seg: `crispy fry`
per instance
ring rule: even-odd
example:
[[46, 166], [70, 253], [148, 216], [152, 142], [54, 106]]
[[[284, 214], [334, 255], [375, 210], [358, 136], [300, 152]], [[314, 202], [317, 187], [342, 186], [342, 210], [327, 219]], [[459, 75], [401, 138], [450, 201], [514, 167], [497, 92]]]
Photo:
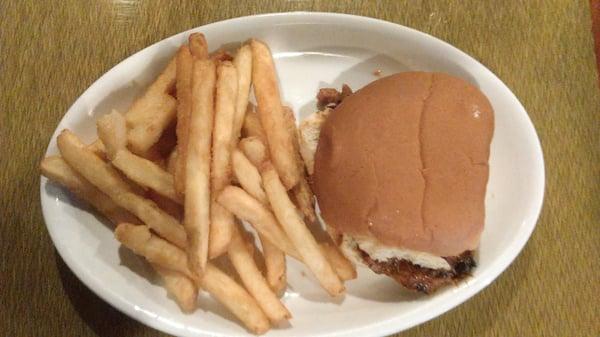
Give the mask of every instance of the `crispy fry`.
[[252, 74], [252, 51], [249, 45], [245, 44], [238, 50], [233, 62], [237, 70], [238, 88], [233, 126], [232, 136], [233, 146], [235, 146], [240, 137], [240, 133], [248, 105], [248, 99], [250, 90]]
[[151, 201], [141, 197], [133, 192], [133, 188], [125, 181], [121, 177], [116, 170], [104, 162], [92, 152], [86, 149], [77, 136], [68, 130], [63, 130], [56, 141], [64, 159], [70, 166], [101, 191], [106, 194], [118, 205], [128, 210], [163, 237], [181, 247], [186, 247], [186, 234], [181, 225], [173, 218], [158, 208], [156, 204]]
[[184, 224], [188, 237], [188, 243], [187, 252], [192, 270], [199, 272], [203, 270], [208, 259], [210, 227], [210, 205], [211, 201], [210, 178], [211, 139], [214, 110], [213, 103], [216, 75], [214, 62], [206, 60], [199, 60], [194, 62], [192, 82], [192, 100], [191, 113], [189, 121], [189, 139], [187, 152], [185, 198], [185, 215]]
[[189, 269], [188, 264], [187, 257], [184, 251], [163, 239], [157, 236], [152, 234], [147, 226], [142, 226], [126, 223], [121, 223], [116, 227], [114, 235], [116, 239], [135, 253], [147, 259], [150, 263], [179, 272], [190, 278], [194, 279], [195, 277]]
[[98, 135], [100, 140], [104, 144], [107, 156], [110, 160], [114, 159], [118, 151], [127, 149], [127, 130], [124, 117], [117, 111], [113, 110], [112, 112], [101, 117], [96, 122]]
[[253, 39], [251, 43], [253, 62], [252, 69], [253, 75], [254, 91], [258, 105], [258, 113], [263, 127], [266, 133], [270, 156], [286, 188], [289, 189], [296, 185], [300, 177], [300, 173], [294, 157], [293, 141], [286, 129], [286, 123], [277, 82], [275, 70], [272, 57], [268, 47], [263, 43]]
[[218, 202], [224, 207], [236, 215], [240, 219], [248, 222], [262, 235], [273, 244], [291, 256], [300, 259], [300, 257], [293, 245], [282, 230], [273, 214], [262, 204], [240, 188], [232, 186], [228, 186], [222, 191], [218, 197]]
[[89, 144], [86, 148], [91, 151], [99, 157], [104, 160], [107, 160], [106, 148], [100, 139], [96, 139], [95, 141]]
[[73, 193], [80, 199], [88, 203], [99, 212], [115, 224], [122, 222], [127, 222], [140, 223], [138, 219], [128, 211], [114, 203], [109, 197], [94, 186], [78, 173], [71, 168], [60, 156], [51, 156], [43, 159], [40, 165], [41, 173], [49, 179], [58, 183], [64, 186]]
[[268, 158], [268, 154], [265, 146], [263, 142], [259, 138], [255, 137], [248, 137], [241, 140], [238, 146], [254, 166], [258, 167]]
[[262, 187], [261, 177], [258, 170], [239, 149], [234, 149], [232, 152], [232, 165], [234, 174], [242, 187], [251, 195], [263, 204], [268, 205], [268, 201], [265, 193]]
[[[179, 195], [183, 195], [185, 191], [185, 171], [189, 134], [189, 121], [191, 112], [192, 98], [192, 81], [193, 59], [190, 47], [184, 45], [179, 48], [176, 58], [177, 67], [176, 72], [177, 104], [177, 122], [176, 129], [178, 153], [178, 158], [176, 163], [174, 172], [175, 190]], [[190, 35], [190, 41], [192, 40]]]
[[285, 253], [259, 234], [263, 251], [266, 271], [266, 278], [269, 285], [276, 294], [281, 294], [285, 289], [287, 284], [286, 269], [286, 264]]
[[301, 256], [303, 260], [319, 281], [322, 286], [330, 295], [335, 296], [342, 294], [345, 289], [343, 284], [327, 260], [323, 255], [316, 241], [309, 231], [294, 205], [289, 198], [286, 190], [279, 178], [275, 169], [269, 162], [265, 162], [261, 168], [261, 172], [264, 187], [273, 210], [279, 222]]
[[336, 273], [342, 281], [345, 281], [357, 278], [357, 274], [355, 266], [341, 253], [337, 247], [328, 242], [323, 242], [319, 244], [321, 250], [323, 254], [329, 262], [334, 269]]
[[294, 202], [303, 214], [306, 221], [311, 223], [316, 221], [316, 216], [314, 208], [314, 195], [306, 178], [302, 176], [298, 184], [292, 188], [291, 193], [293, 197]]
[[215, 106], [214, 128], [212, 139], [211, 184], [211, 193], [213, 197], [210, 212], [211, 223], [209, 245], [209, 257], [215, 257], [225, 253], [231, 237], [231, 232], [234, 222], [233, 215], [214, 200], [220, 191], [226, 186], [230, 184], [231, 178], [231, 145], [233, 122], [237, 92], [237, 75], [235, 67], [229, 62], [222, 62], [217, 69], [217, 76]]
[[260, 139], [264, 143], [266, 143], [266, 135], [264, 130], [261, 124], [258, 114], [257, 114], [253, 105], [249, 104], [247, 110], [246, 114], [244, 115], [244, 119], [242, 127], [242, 133], [241, 131], [243, 137], [256, 137]]
[[112, 160], [112, 164], [127, 176], [131, 180], [141, 186], [149, 188], [166, 197], [181, 204], [181, 200], [175, 192], [173, 181], [173, 177], [160, 166], [149, 160], [133, 154], [126, 149], [126, 130], [125, 121], [119, 112], [114, 111], [111, 113], [103, 116], [97, 122], [98, 133], [101, 141], [105, 144], [108, 156]]
[[200, 286], [207, 291], [230, 310], [250, 331], [256, 334], [263, 334], [269, 329], [270, 325], [268, 319], [261, 309], [256, 301], [245, 289], [235, 282], [232, 278], [210, 263], [208, 263], [204, 272], [200, 280]]
[[114, 166], [126, 175], [131, 180], [140, 185], [151, 189], [159, 194], [168, 198], [173, 201], [181, 204], [182, 200], [176, 193], [174, 187], [173, 176], [153, 162], [138, 156], [126, 150], [120, 150], [116, 155], [112, 162]]
[[241, 279], [245, 287], [248, 291], [256, 300], [263, 311], [272, 323], [277, 323], [291, 318], [291, 314], [280, 301], [271, 289], [255, 263], [253, 257], [247, 249], [246, 244], [237, 227], [235, 225], [232, 232], [232, 238], [228, 248], [228, 254], [229, 258]]
[[153, 201], [160, 209], [164, 211], [171, 216], [181, 222], [183, 219], [183, 208], [181, 204], [175, 202], [170, 199], [163, 196], [152, 190], [147, 190], [144, 194], [145, 197]]
[[197, 306], [198, 289], [193, 280], [179, 272], [151, 263], [151, 265], [155, 271], [159, 274], [167, 291], [175, 300], [183, 312], [189, 313], [194, 312]]
[[303, 214], [307, 222], [312, 222], [316, 221], [316, 216], [314, 208], [314, 195], [307, 181], [305, 167], [303, 160], [300, 154], [300, 149], [298, 133], [295, 117], [291, 108], [284, 106], [283, 110], [286, 122], [286, 128], [290, 135], [294, 146], [294, 156], [298, 170], [300, 173], [300, 177], [297, 185], [292, 188], [291, 193], [296, 205]]
[[173, 58], [168, 65], [158, 77], [150, 86], [143, 95], [134, 102], [125, 115], [128, 128], [128, 143], [131, 150], [135, 153], [142, 155], [148, 151], [159, 139], [162, 133], [174, 119], [176, 114], [176, 99], [169, 95], [169, 93], [175, 84], [176, 70], [176, 59]]
[[208, 45], [204, 35], [198, 32], [196, 33], [192, 33], [188, 38], [189, 48], [193, 57], [199, 60], [208, 59], [209, 56], [208, 51]]
[[216, 62], [230, 62], [234, 59], [232, 55], [227, 51], [223, 49], [218, 49], [220, 50], [215, 51], [209, 55], [210, 59]]

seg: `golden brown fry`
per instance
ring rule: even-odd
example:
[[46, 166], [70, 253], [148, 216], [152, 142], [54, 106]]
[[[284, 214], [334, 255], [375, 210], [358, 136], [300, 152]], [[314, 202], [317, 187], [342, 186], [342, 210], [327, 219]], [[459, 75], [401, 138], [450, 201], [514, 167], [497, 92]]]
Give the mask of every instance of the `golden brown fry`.
[[191, 269], [198, 273], [204, 269], [208, 256], [209, 249], [211, 193], [210, 188], [210, 173], [211, 143], [214, 109], [213, 103], [216, 78], [215, 62], [204, 60], [196, 60], [194, 64], [192, 82], [192, 100], [191, 113], [189, 121], [189, 139], [187, 152], [185, 198], [185, 215], [184, 224], [188, 237], [187, 253], [191, 264]]
[[105, 146], [108, 156], [112, 160], [112, 164], [116, 167], [134, 182], [141, 186], [149, 188], [166, 197], [176, 202], [182, 203], [175, 191], [172, 175], [162, 169], [162, 167], [149, 160], [133, 154], [126, 147], [127, 141], [125, 120], [119, 112], [113, 111], [112, 113], [102, 116], [97, 122], [98, 135]]
[[96, 139], [95, 141], [89, 144], [86, 148], [91, 151], [99, 157], [104, 160], [107, 160], [106, 148], [100, 139]]
[[234, 59], [232, 55], [227, 51], [223, 49], [218, 49], [220, 50], [215, 51], [209, 55], [210, 59], [216, 62], [230, 62]]
[[217, 69], [217, 76], [215, 106], [214, 128], [212, 139], [211, 184], [211, 193], [213, 197], [210, 212], [211, 223], [209, 245], [209, 257], [213, 258], [226, 252], [231, 237], [231, 233], [234, 222], [233, 215], [214, 200], [220, 191], [231, 182], [231, 145], [233, 122], [237, 92], [237, 75], [235, 67], [229, 62], [221, 62]]
[[128, 211], [114, 203], [109, 197], [94, 186], [73, 169], [59, 156], [51, 156], [43, 159], [40, 165], [41, 173], [49, 179], [58, 183], [64, 186], [73, 193], [80, 199], [88, 203], [99, 212], [115, 224], [122, 222], [127, 222], [140, 223], [138, 219]]
[[266, 278], [269, 285], [274, 292], [279, 295], [284, 291], [287, 285], [286, 268], [286, 262], [285, 253], [259, 234], [259, 239], [260, 237], [262, 247], [265, 264], [266, 274]]
[[262, 235], [273, 244], [291, 256], [300, 259], [300, 257], [293, 245], [282, 230], [273, 214], [262, 204], [240, 188], [233, 186], [228, 186], [222, 191], [218, 197], [218, 202], [224, 207], [236, 215], [240, 219], [248, 222]]
[[253, 39], [251, 43], [253, 62], [252, 70], [253, 74], [254, 91], [258, 105], [258, 111], [261, 123], [266, 133], [270, 156], [286, 188], [290, 189], [295, 186], [300, 178], [300, 173], [294, 157], [294, 152], [293, 141], [289, 133], [286, 128], [286, 123], [277, 82], [277, 78], [271, 54], [268, 47], [263, 43]]
[[174, 119], [176, 114], [176, 99], [168, 94], [175, 84], [176, 70], [176, 59], [173, 58], [168, 65], [142, 96], [135, 101], [125, 115], [128, 128], [128, 143], [131, 150], [135, 153], [142, 155], [146, 153], [159, 139], [161, 135]]
[[196, 33], [192, 33], [188, 38], [189, 48], [194, 58], [201, 60], [208, 59], [209, 56], [208, 51], [208, 45], [204, 35], [198, 32]]
[[230, 310], [250, 331], [256, 334], [264, 334], [270, 327], [268, 319], [261, 309], [256, 301], [245, 289], [235, 282], [232, 278], [210, 263], [207, 263], [205, 271], [200, 280], [200, 286], [207, 291]]
[[321, 251], [316, 241], [310, 232], [293, 204], [289, 198], [286, 190], [273, 166], [268, 161], [261, 167], [261, 172], [264, 187], [273, 210], [277, 218], [290, 240], [302, 257], [304, 262], [317, 278], [322, 286], [330, 295], [335, 296], [342, 294], [345, 289], [343, 284]]
[[131, 180], [140, 185], [151, 189], [159, 194], [168, 198], [173, 201], [181, 204], [182, 201], [175, 191], [174, 187], [173, 176], [153, 162], [138, 156], [126, 150], [118, 151], [112, 162], [114, 166], [126, 175]]
[[157, 236], [152, 234], [147, 226], [142, 226], [126, 223], [121, 223], [116, 228], [114, 234], [116, 239], [135, 253], [147, 259], [150, 263], [179, 272], [193, 279], [196, 277], [189, 271], [187, 257], [184, 251], [163, 239]]
[[109, 196], [115, 203], [131, 212], [160, 235], [180, 247], [186, 247], [186, 235], [184, 230], [177, 220], [158, 208], [156, 204], [134, 193], [133, 188], [127, 182], [123, 180], [118, 172], [108, 164], [104, 162], [92, 152], [86, 149], [77, 136], [68, 130], [63, 130], [56, 141], [65, 161], [76, 171], [101, 191]]
[[152, 190], [147, 190], [144, 194], [145, 197], [153, 201], [160, 209], [164, 211], [171, 216], [181, 222], [183, 219], [183, 208], [181, 204], [175, 202], [170, 199], [163, 196]]
[[329, 262], [334, 269], [336, 273], [342, 281], [345, 281], [357, 278], [357, 273], [355, 267], [352, 262], [345, 257], [339, 250], [337, 247], [328, 242], [324, 242], [319, 244], [321, 250], [323, 254]]
[[175, 300], [183, 312], [189, 313], [194, 312], [197, 306], [198, 289], [193, 280], [179, 272], [165, 268], [156, 264], [150, 264], [153, 268], [160, 276], [163, 281], [163, 284], [167, 291]]
[[294, 146], [294, 156], [298, 170], [300, 173], [300, 177], [297, 185], [292, 188], [291, 193], [297, 206], [303, 214], [306, 221], [311, 222], [316, 221], [316, 216], [314, 208], [314, 195], [307, 181], [305, 167], [303, 160], [300, 154], [300, 149], [299, 140], [295, 117], [291, 108], [284, 106], [283, 110], [286, 122], [286, 128], [290, 135]]
[[117, 111], [113, 110], [112, 112], [101, 117], [96, 121], [98, 136], [105, 148], [108, 158], [112, 160], [116, 155], [117, 152], [121, 150], [125, 150], [127, 146], [127, 130], [124, 117]]
[[185, 170], [188, 144], [189, 134], [189, 121], [191, 112], [192, 100], [192, 81], [193, 59], [189, 46], [182, 45], [176, 56], [176, 61], [177, 65], [176, 74], [177, 102], [177, 123], [176, 128], [178, 156], [174, 172], [175, 189], [180, 196], [184, 195], [185, 189]]
[[300, 210], [304, 216], [306, 221], [311, 223], [316, 221], [316, 216], [314, 208], [314, 195], [305, 177], [301, 177], [301, 178], [298, 184], [292, 188], [291, 193], [293, 197], [295, 203]]
[[248, 105], [248, 99], [250, 90], [252, 74], [252, 51], [249, 45], [245, 44], [238, 51], [233, 61], [235, 68], [236, 66], [238, 81], [238, 90], [233, 125], [232, 138], [233, 146], [235, 146], [240, 137], [240, 133]]
[[248, 137], [241, 140], [239, 144], [239, 147], [246, 156], [255, 167], [260, 167], [264, 161], [268, 158], [268, 154], [265, 146], [263, 142], [259, 138], [255, 137]]
[[255, 110], [253, 105], [249, 103], [247, 110], [245, 114], [241, 132], [243, 137], [255, 137], [259, 138], [262, 142], [266, 143], [266, 135], [264, 130], [262, 126], [258, 115]]
[[272, 323], [277, 323], [291, 318], [291, 314], [281, 302], [272, 290], [256, 265], [253, 257], [247, 249], [246, 244], [237, 227], [235, 225], [232, 232], [232, 238], [228, 248], [228, 254], [229, 258], [241, 279], [245, 287], [248, 291], [256, 300], [263, 311]]
[[234, 149], [232, 152], [232, 166], [234, 174], [241, 186], [251, 195], [263, 204], [268, 205], [268, 201], [265, 193], [262, 187], [261, 177], [258, 170], [239, 149]]

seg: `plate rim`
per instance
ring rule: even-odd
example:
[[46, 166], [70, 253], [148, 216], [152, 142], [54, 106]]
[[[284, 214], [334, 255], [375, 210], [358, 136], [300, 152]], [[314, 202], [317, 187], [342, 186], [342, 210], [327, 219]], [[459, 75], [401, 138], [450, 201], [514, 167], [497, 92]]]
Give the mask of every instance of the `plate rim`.
[[[202, 30], [210, 26], [238, 24], [253, 20], [267, 20], [280, 17], [305, 17], [310, 20], [347, 20], [362, 24], [380, 25], [385, 28], [395, 30], [405, 30], [429, 42], [441, 44], [457, 53], [464, 59], [484, 72], [489, 74], [510, 97], [524, 112], [526, 133], [533, 136], [533, 150], [538, 157], [535, 161], [535, 183], [538, 189], [532, 198], [533, 204], [527, 211], [526, 221], [529, 225], [504, 250], [489, 267], [488, 274], [478, 275], [477, 279], [460, 289], [460, 294], [445, 293], [439, 296], [449, 295], [456, 297], [454, 301], [446, 301], [411, 320], [406, 321], [402, 318], [397, 316], [381, 321], [376, 321], [353, 329], [319, 335], [322, 336], [351, 336], [358, 333], [365, 336], [385, 335], [406, 330], [440, 316], [450, 310], [457, 307], [484, 289], [502, 274], [512, 263], [524, 248], [537, 224], [543, 205], [545, 190], [545, 163], [540, 139], [527, 111], [517, 97], [496, 74], [467, 53], [439, 38], [407, 26], [375, 18], [357, 15], [338, 13], [301, 11], [269, 13], [237, 17], [213, 22], [171, 35], [129, 55], [109, 69], [88, 86], [68, 108], [58, 123], [46, 149], [44, 156], [48, 156], [59, 130], [58, 126], [64, 122], [70, 110], [80, 102], [84, 97], [104, 80], [107, 75], [136, 55], [145, 52], [159, 44], [176, 39], [183, 35]], [[40, 198], [45, 225], [55, 248], [61, 258], [77, 278], [97, 296], [119, 311], [143, 324], [158, 330], [177, 335], [188, 335], [191, 331], [184, 326], [177, 327], [160, 321], [138, 311], [125, 299], [110, 291], [110, 287], [104, 287], [99, 282], [80, 270], [75, 261], [76, 259], [65, 253], [66, 249], [58, 237], [58, 233], [47, 223], [56, 216], [51, 214], [49, 202], [44, 197], [47, 178], [40, 176]], [[194, 330], [195, 335], [225, 336], [224, 334]], [[427, 303], [414, 311], [422, 311], [427, 307]], [[333, 24], [333, 21], [329, 21], [325, 24]]]

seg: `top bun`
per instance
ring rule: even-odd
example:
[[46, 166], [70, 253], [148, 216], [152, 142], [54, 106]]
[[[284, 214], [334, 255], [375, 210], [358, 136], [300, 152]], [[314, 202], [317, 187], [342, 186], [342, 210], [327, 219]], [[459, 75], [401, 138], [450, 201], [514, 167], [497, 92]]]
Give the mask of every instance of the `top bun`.
[[376, 80], [345, 99], [328, 117], [322, 129], [315, 157], [313, 187], [325, 222], [339, 233], [347, 234], [357, 238], [371, 237], [386, 245], [431, 253], [440, 256], [454, 256], [477, 247], [484, 223], [484, 201], [488, 176], [488, 158], [494, 123], [493, 109], [485, 96], [478, 88], [463, 80], [443, 73], [405, 72]]

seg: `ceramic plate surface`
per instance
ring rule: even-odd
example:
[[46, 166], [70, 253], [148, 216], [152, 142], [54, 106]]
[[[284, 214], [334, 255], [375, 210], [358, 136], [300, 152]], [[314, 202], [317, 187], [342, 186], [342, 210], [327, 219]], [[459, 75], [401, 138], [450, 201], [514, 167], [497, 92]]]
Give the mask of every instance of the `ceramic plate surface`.
[[[290, 261], [288, 278], [290, 286], [283, 300], [294, 316], [288, 326], [272, 329], [267, 336], [367, 336], [391, 334], [429, 320], [460, 304], [488, 285], [513, 261], [525, 244], [535, 226], [542, 204], [544, 188], [544, 168], [541, 147], [533, 126], [524, 108], [510, 90], [489, 70], [469, 56], [450, 45], [426, 34], [398, 25], [373, 19], [348, 15], [300, 12], [245, 17], [209, 24], [165, 39], [131, 56], [106, 73], [85, 91], [69, 109], [57, 128], [48, 147], [47, 154], [58, 154], [55, 138], [62, 129], [70, 128], [87, 142], [96, 138], [95, 119], [115, 108], [123, 112], [160, 71], [192, 31], [205, 33], [211, 50], [223, 45], [234, 48], [247, 38], [256, 37], [268, 43], [275, 57], [284, 102], [292, 106], [300, 120], [315, 110], [315, 94], [320, 87], [340, 87], [345, 83], [355, 90], [376, 79], [374, 70], [381, 70], [382, 75], [411, 70], [442, 71], [466, 79], [481, 89], [488, 97], [495, 111], [495, 128], [490, 161], [490, 176], [486, 200], [486, 221], [478, 255], [479, 266], [472, 277], [455, 287], [449, 287], [431, 296], [421, 296], [405, 292], [393, 281], [359, 267], [359, 279], [347, 282], [347, 295], [340, 301], [330, 299], [302, 265]], [[41, 201], [48, 230], [58, 252], [77, 277], [103, 299], [126, 314], [154, 328], [179, 336], [197, 336], [248, 335], [247, 330], [221, 306], [205, 295], [200, 296], [200, 309], [190, 315], [182, 314], [143, 261], [119, 245], [113, 237], [110, 226], [77, 201], [64, 189], [41, 178]]]

